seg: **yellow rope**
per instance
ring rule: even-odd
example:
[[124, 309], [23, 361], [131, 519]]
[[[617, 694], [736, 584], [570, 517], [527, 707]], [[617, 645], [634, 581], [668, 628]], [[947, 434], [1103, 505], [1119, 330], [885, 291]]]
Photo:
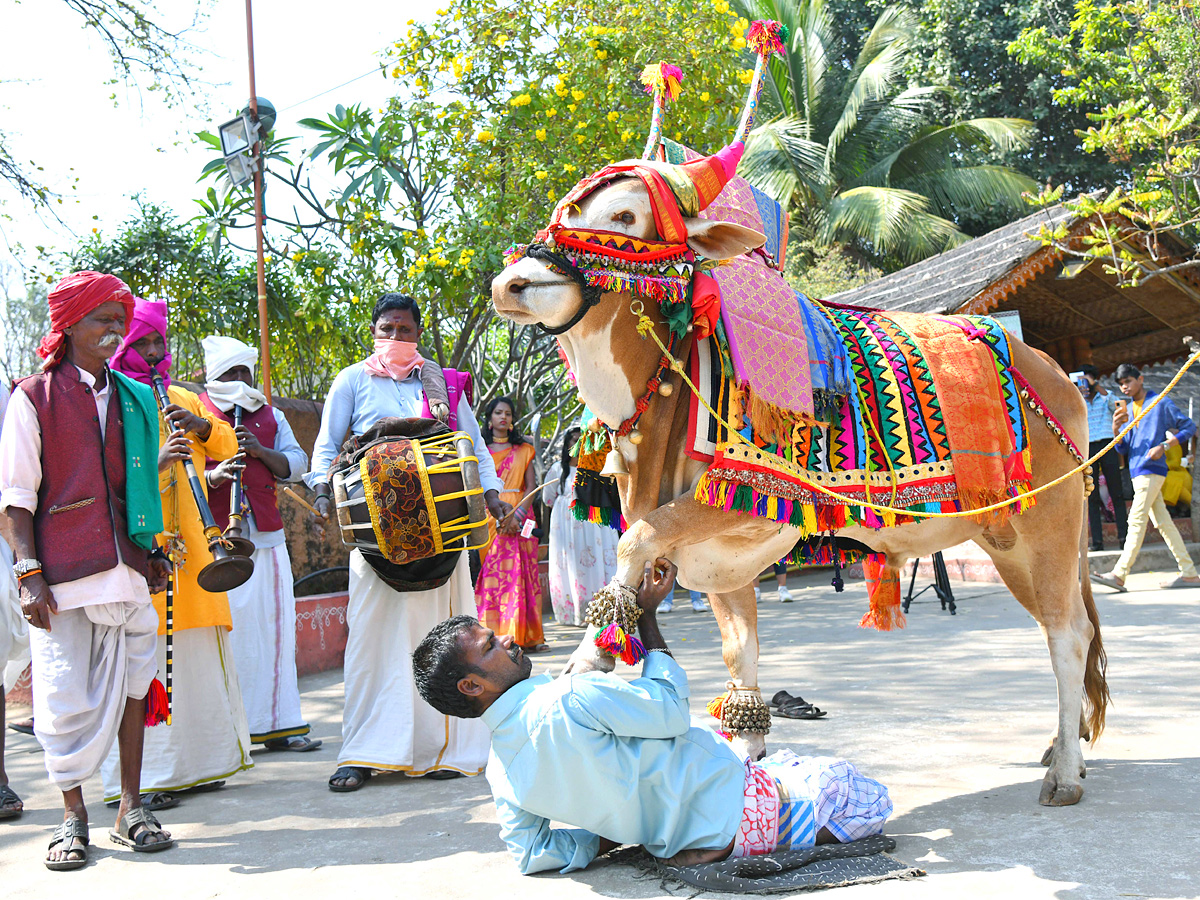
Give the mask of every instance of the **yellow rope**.
[[[1073, 469], [1046, 484], [1015, 497], [980, 508], [953, 512], [925, 512], [895, 508], [866, 501], [850, 501], [851, 505], [918, 518], [967, 518], [999, 510], [1048, 490], [1082, 472], [1105, 454], [1123, 438], [1165, 397], [1173, 390], [1187, 370], [1200, 359], [1200, 351], [1196, 351], [1186, 362], [1165, 388], [1117, 435], [1105, 447]], [[710, 414], [725, 426], [736, 440], [753, 448], [758, 449], [713, 408], [687, 375], [681, 362], [670, 355], [653, 327], [653, 323], [644, 314], [634, 313], [639, 316], [638, 333], [650, 335], [666, 357], [671, 360], [671, 369], [679, 374], [684, 382]], [[802, 471], [784, 457], [779, 457], [779, 464], [790, 472], [797, 481], [806, 487], [827, 495], [844, 504], [848, 502], [845, 497], [805, 478]], [[891, 490], [894, 498], [897, 486], [893, 479]], [[894, 480], [894, 469], [890, 473]]]

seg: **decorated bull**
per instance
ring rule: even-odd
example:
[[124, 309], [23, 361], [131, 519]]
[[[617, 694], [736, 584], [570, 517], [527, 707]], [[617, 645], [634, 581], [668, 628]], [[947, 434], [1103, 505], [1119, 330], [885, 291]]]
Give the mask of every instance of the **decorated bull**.
[[1059, 699], [1058, 731], [1045, 753], [1040, 803], [1065, 806], [1080, 800], [1085, 766], [1079, 740], [1100, 736], [1108, 698], [1104, 651], [1086, 570], [1083, 530], [1088, 477], [1076, 444], [1086, 445], [1087, 420], [1080, 394], [1052, 359], [1016, 340], [989, 318], [889, 313], [824, 304], [792, 291], [779, 273], [788, 237], [779, 207], [735, 174], [767, 55], [780, 48], [774, 23], [754, 23], [751, 36], [760, 60], [736, 142], [708, 158], [661, 139], [662, 98], [676, 88], [670, 67], [652, 67], [645, 80], [659, 88], [646, 158], [616, 163], [585, 178], [554, 208], [549, 225], [527, 246], [515, 247], [492, 285], [492, 301], [501, 317], [555, 333], [592, 419], [581, 449], [575, 513], [625, 530], [619, 542], [617, 575], [589, 606], [589, 630], [567, 669], [613, 668], [615, 657], [637, 661], [635, 592], [646, 564], [665, 556], [677, 563], [682, 585], [709, 593], [732, 686], [712, 709], [753, 758], [763, 754], [771, 718], [758, 690], [757, 615], [752, 585], [761, 570], [780, 559], [834, 566], [837, 589], [839, 567], [861, 561], [868, 577], [870, 606], [863, 623], [886, 629], [902, 623], [898, 571], [906, 562], [971, 539], [988, 552], [1009, 589], [1038, 622], [1048, 643]]

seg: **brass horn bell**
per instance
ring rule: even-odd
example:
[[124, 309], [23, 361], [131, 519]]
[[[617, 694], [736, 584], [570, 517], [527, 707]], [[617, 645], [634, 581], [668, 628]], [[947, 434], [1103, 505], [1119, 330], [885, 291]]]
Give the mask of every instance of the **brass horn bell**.
[[622, 454], [615, 447], [607, 454], [604, 466], [600, 473], [600, 477], [614, 477], [620, 475], [628, 476], [629, 472]]

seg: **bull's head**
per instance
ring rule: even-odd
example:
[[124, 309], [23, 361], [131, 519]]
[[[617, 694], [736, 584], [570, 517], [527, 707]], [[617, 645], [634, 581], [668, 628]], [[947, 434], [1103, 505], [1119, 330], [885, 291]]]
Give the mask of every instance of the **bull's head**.
[[[571, 232], [603, 236], [625, 236], [654, 244], [614, 262], [634, 271], [644, 271], [665, 253], [713, 261], [735, 258], [765, 243], [764, 234], [735, 223], [699, 218], [695, 215], [714, 198], [733, 173], [740, 155], [740, 145], [680, 167], [646, 162], [619, 163], [583, 180], [556, 208], [550, 227], [538, 237], [553, 251], [556, 237]], [[498, 314], [520, 324], [538, 324], [549, 330], [561, 329], [576, 320], [585, 302], [577, 271], [573, 277], [546, 255], [530, 252], [507, 266], [492, 282], [492, 299]]]

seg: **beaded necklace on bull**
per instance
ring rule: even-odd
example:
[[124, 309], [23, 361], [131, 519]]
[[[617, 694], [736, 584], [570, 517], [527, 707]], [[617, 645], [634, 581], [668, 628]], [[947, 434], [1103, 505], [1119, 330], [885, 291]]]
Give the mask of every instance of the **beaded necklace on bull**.
[[[644, 68], [641, 79], [654, 100], [650, 133], [640, 162], [611, 165], [579, 182], [556, 207], [548, 227], [538, 233], [530, 245], [513, 245], [506, 254], [506, 265], [528, 255], [578, 284], [582, 301], [579, 309], [565, 324], [542, 330], [557, 336], [579, 323], [606, 291], [630, 291], [634, 296], [629, 310], [639, 319], [638, 330], [643, 339], [654, 324], [644, 313], [644, 300], [655, 301], [668, 322], [683, 315], [689, 320], [685, 330], [691, 331], [691, 306], [694, 274], [717, 263], [697, 258], [688, 245], [675, 198], [666, 196], [670, 191], [686, 191], [689, 186], [672, 177], [673, 167], [660, 167], [653, 159], [661, 143], [665, 105], [679, 96], [683, 74], [677, 66], [661, 63]], [[625, 174], [641, 177], [650, 193], [658, 233], [668, 240], [649, 241], [602, 230], [569, 228], [562, 222], [567, 213], [592, 191]], [[615, 580], [593, 596], [585, 620], [598, 629], [595, 646], [631, 665], [645, 657], [646, 650], [634, 633], [641, 610], [636, 604], [637, 590]], [[655, 393], [668, 398], [674, 386], [664, 379], [670, 369], [682, 370], [673, 353], [680, 334], [671, 326], [665, 350], [632, 415], [615, 429], [607, 428], [611, 448], [600, 475], [629, 474], [615, 439], [626, 436], [637, 446], [643, 438], [637, 426]], [[729, 681], [726, 692], [707, 706], [728, 732], [750, 731], [764, 734], [770, 731], [770, 713], [756, 685], [745, 686]], [[788, 28], [776, 22], [754, 21], [746, 37], [757, 56], [756, 66], [734, 144], [742, 144], [752, 128], [768, 59], [773, 53], [783, 54]], [[597, 434], [605, 428], [598, 418], [590, 422], [590, 430]]]

